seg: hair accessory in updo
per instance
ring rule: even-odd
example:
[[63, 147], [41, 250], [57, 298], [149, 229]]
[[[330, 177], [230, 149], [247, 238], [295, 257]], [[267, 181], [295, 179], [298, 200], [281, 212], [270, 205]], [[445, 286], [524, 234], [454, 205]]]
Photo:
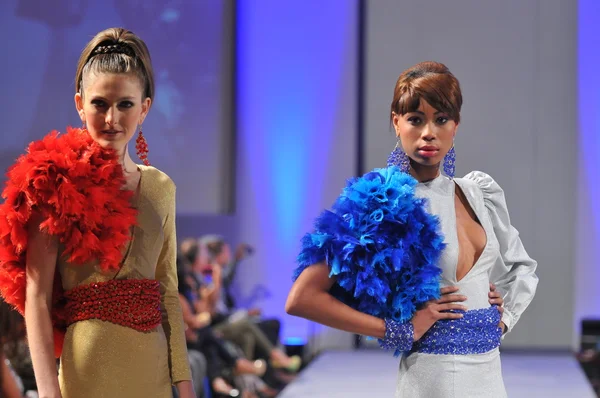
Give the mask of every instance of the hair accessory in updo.
[[100, 45], [96, 47], [92, 53], [92, 56], [100, 54], [125, 54], [134, 57], [135, 55], [133, 51], [129, 45], [121, 43], [115, 43], [117, 44], [105, 45]]

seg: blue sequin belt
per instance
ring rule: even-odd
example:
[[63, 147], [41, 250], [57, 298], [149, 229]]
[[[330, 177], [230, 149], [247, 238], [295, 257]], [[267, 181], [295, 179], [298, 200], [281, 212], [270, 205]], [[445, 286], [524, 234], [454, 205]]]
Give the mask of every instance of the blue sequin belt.
[[457, 355], [480, 354], [488, 352], [500, 346], [502, 331], [499, 325], [501, 317], [496, 305], [488, 308], [466, 311], [456, 311], [464, 314], [463, 318], [452, 320], [439, 320], [425, 333], [421, 339], [413, 344], [411, 352], [434, 354]]

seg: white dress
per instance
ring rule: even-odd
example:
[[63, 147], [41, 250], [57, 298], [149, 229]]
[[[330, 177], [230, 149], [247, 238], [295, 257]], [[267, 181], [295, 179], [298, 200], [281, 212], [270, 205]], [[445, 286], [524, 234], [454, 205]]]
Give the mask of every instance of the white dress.
[[[416, 188], [416, 196], [428, 199], [428, 211], [439, 217], [443, 234], [447, 245], [440, 259], [443, 286], [459, 286], [459, 294], [467, 295], [466, 305], [469, 311], [489, 309], [489, 283], [493, 282], [503, 296], [505, 309], [502, 320], [510, 332], [534, 296], [538, 280], [535, 271], [537, 263], [529, 257], [522, 244], [517, 230], [511, 225], [502, 189], [491, 177], [484, 173], [475, 171], [462, 178], [451, 180], [443, 175], [426, 183], [420, 183]], [[506, 397], [501, 371], [500, 357], [498, 347], [485, 352], [476, 354], [426, 353], [416, 345], [410, 353], [401, 358], [396, 397], [417, 398], [465, 398], [474, 397], [499, 398]], [[455, 194], [456, 184], [460, 187], [484, 229], [487, 236], [486, 246], [474, 266], [462, 280], [457, 281], [458, 244], [455, 208]], [[468, 337], [461, 344], [470, 345]]]

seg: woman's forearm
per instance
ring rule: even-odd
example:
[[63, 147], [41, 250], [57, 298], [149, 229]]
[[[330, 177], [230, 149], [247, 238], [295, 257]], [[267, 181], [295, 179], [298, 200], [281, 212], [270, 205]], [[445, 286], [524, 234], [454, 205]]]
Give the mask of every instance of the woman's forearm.
[[53, 333], [50, 312], [45, 300], [35, 297], [29, 297], [28, 294], [25, 307], [25, 318], [27, 329], [27, 334], [38, 391], [40, 398], [50, 398], [61, 397], [57, 374], [56, 360], [54, 354], [54, 348]]
[[212, 305], [218, 301], [220, 296], [220, 290], [217, 286], [213, 286], [208, 289], [208, 292], [207, 297], [210, 304]]
[[312, 290], [301, 292], [293, 288], [286, 303], [286, 312], [291, 315], [302, 317], [325, 325], [331, 327], [353, 333], [378, 338], [384, 338], [385, 334], [385, 324], [384, 320], [355, 310], [344, 304], [325, 291]]
[[41, 232], [40, 227], [41, 218], [36, 215], [32, 219], [28, 226], [29, 245], [27, 250], [26, 267], [27, 284], [25, 306], [25, 319], [28, 339], [34, 371], [40, 398], [52, 398], [61, 397], [57, 374], [56, 362], [54, 354], [54, 343], [51, 316], [53, 285], [58, 254], [58, 237], [47, 235]]
[[211, 313], [213, 313], [216, 311], [216, 307], [220, 297], [220, 289], [218, 286], [214, 285], [209, 288], [207, 288], [206, 300]]
[[180, 381], [175, 384], [180, 398], [193, 398], [195, 397], [195, 393], [192, 381], [186, 380], [184, 381]]

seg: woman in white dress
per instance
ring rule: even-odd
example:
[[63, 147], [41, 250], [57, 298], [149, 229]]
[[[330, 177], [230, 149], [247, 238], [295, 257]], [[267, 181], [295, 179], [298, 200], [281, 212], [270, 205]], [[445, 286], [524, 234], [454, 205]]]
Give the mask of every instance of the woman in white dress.
[[[461, 178], [454, 178], [454, 139], [460, 120], [462, 97], [458, 81], [442, 63], [425, 62], [416, 65], [403, 72], [396, 83], [391, 109], [391, 119], [399, 142], [388, 161], [392, 167], [371, 172], [356, 183], [361, 183], [399, 172], [410, 174], [416, 181], [403, 187], [412, 189], [415, 198], [426, 200], [415, 203], [435, 218], [442, 243], [434, 265], [440, 269], [436, 281], [438, 292], [434, 299], [423, 287], [420, 291], [427, 300], [414, 299], [413, 310], [407, 315], [405, 304], [402, 317], [368, 315], [384, 313], [370, 304], [351, 305], [332, 292], [344, 290], [359, 298], [364, 284], [370, 289], [366, 300], [380, 295], [389, 307], [392, 301], [386, 292], [397, 290], [401, 293], [404, 282], [374, 285], [367, 276], [356, 277], [365, 267], [358, 271], [352, 270], [356, 261], [343, 263], [351, 256], [347, 244], [338, 250], [333, 242], [328, 252], [318, 251], [325, 247], [323, 236], [336, 240], [323, 231], [313, 234], [305, 241], [294, 283], [286, 304], [286, 312], [342, 330], [378, 338], [381, 346], [402, 353], [396, 397], [449, 398], [481, 397], [500, 398], [506, 395], [501, 373], [499, 350], [501, 336], [512, 329], [534, 296], [538, 280], [535, 274], [536, 262], [528, 256], [522, 244], [517, 230], [511, 225], [502, 188], [488, 175], [477, 170]], [[349, 213], [339, 214], [340, 220], [349, 220]], [[382, 267], [370, 260], [366, 268]], [[385, 256], [383, 263], [395, 262], [391, 256]], [[376, 269], [378, 276], [390, 267]], [[405, 263], [415, 260], [407, 256], [403, 254]], [[393, 304], [400, 308], [402, 299]]]

